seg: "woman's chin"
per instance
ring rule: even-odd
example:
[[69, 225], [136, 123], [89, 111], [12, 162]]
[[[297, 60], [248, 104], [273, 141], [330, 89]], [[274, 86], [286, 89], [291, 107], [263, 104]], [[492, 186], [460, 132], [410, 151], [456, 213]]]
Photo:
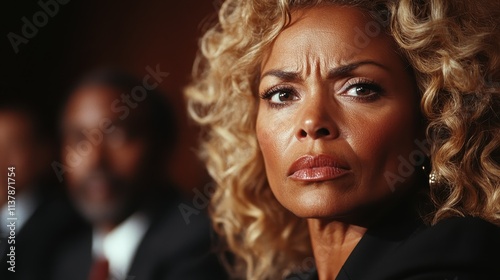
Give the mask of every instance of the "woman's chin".
[[334, 219], [337, 217], [342, 217], [348, 215], [353, 210], [352, 204], [349, 200], [336, 198], [335, 196], [321, 194], [321, 193], [305, 194], [286, 201], [280, 201], [286, 208], [300, 218], [323, 219]]

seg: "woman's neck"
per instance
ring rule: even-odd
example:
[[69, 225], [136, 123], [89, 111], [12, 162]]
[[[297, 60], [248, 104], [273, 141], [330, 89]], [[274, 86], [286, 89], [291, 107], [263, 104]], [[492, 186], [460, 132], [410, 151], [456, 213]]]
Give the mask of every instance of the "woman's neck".
[[337, 276], [341, 268], [355, 247], [361, 239], [367, 229], [363, 227], [336, 221], [331, 221], [325, 222], [324, 220], [314, 219], [309, 219], [308, 223], [315, 260], [319, 278], [321, 280], [334, 280]]

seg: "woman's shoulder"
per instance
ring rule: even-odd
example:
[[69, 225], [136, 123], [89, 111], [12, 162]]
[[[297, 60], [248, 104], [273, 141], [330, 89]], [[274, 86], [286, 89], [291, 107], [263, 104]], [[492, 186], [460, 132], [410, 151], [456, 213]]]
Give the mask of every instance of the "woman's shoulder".
[[445, 219], [432, 226], [423, 226], [416, 230], [414, 234], [408, 238], [407, 245], [432, 244], [438, 246], [438, 247], [454, 245], [455, 250], [462, 250], [469, 247], [479, 248], [476, 246], [483, 244], [490, 244], [486, 247], [491, 248], [492, 245], [500, 246], [500, 227], [497, 226], [480, 218], [467, 216], [465, 217], [453, 217]]
[[[462, 263], [465, 265], [469, 264], [474, 265], [484, 265], [490, 263], [499, 266], [500, 262], [500, 227], [479, 218], [473, 217], [452, 217], [441, 221], [432, 226], [422, 226], [406, 240], [401, 244], [397, 251], [399, 255], [403, 256], [409, 254], [416, 256], [421, 256], [419, 261], [429, 263], [449, 263], [450, 265]], [[491, 260], [496, 260], [496, 263], [492, 263]]]
[[452, 217], [441, 221], [432, 226], [422, 226], [411, 235], [408, 239], [401, 243], [399, 250], [401, 254], [410, 253], [425, 256], [432, 259], [444, 261], [447, 259], [454, 261], [464, 261], [477, 262], [481, 259], [486, 259], [494, 257], [500, 261], [500, 227], [479, 218], [473, 217]]
[[446, 279], [500, 279], [500, 227], [476, 217], [453, 217], [441, 221], [432, 226], [422, 226], [406, 240], [401, 243], [388, 260], [394, 264], [398, 264], [402, 271], [408, 271], [408, 279], [427, 279], [441, 275]]
[[422, 225], [409, 232], [405, 237], [387, 234], [367, 233], [371, 236], [364, 237], [344, 266], [343, 270], [337, 279], [409, 279], [415, 280], [432, 279], [457, 279], [461, 280], [476, 279], [500, 279], [500, 228], [479, 218], [469, 217], [454, 217], [443, 220], [432, 226], [426, 226]]
[[397, 259], [403, 266], [409, 269], [415, 269], [416, 273], [415, 279], [427, 279], [425, 275], [443, 275], [447, 279], [500, 279], [500, 227], [479, 218], [471, 217], [454, 217], [443, 220], [432, 226], [420, 228], [400, 246], [392, 258], [395, 263]]

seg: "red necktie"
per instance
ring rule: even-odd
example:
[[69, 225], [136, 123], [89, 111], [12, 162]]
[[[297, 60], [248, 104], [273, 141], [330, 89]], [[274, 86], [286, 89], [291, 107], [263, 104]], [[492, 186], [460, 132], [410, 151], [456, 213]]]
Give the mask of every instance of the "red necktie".
[[108, 280], [109, 276], [109, 264], [107, 260], [103, 258], [98, 258], [100, 259], [95, 260], [92, 266], [89, 277], [89, 280]]

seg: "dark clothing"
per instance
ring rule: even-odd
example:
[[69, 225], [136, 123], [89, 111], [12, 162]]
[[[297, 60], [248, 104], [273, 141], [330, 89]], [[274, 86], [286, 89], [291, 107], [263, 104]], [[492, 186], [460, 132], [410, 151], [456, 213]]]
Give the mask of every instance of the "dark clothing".
[[[144, 280], [175, 280], [184, 279], [188, 280], [209, 279], [226, 279], [227, 277], [215, 254], [211, 252], [211, 229], [209, 219], [201, 212], [197, 215], [190, 216], [190, 221], [188, 225], [178, 208], [182, 202], [193, 207], [190, 203], [177, 198], [156, 203], [157, 207], [153, 207], [153, 211], [149, 211], [151, 223], [135, 254], [130, 268], [125, 279]], [[53, 266], [52, 279], [57, 280], [87, 280], [92, 262], [92, 230], [90, 227], [84, 231], [68, 239], [58, 252], [56, 261]]]
[[[500, 228], [478, 218], [468, 217], [457, 217], [444, 220], [431, 227], [425, 226], [418, 218], [412, 218], [393, 220], [388, 220], [368, 229], [343, 266], [336, 279], [341, 280], [429, 280], [433, 279], [446, 280], [479, 280], [500, 279]], [[288, 279], [319, 279], [315, 270], [308, 274], [292, 276]]]
[[10, 245], [3, 240], [0, 241], [0, 279], [11, 280], [41, 280], [48, 279], [49, 269], [54, 250], [58, 243], [67, 236], [81, 229], [83, 222], [71, 205], [67, 198], [50, 193], [38, 197], [40, 204], [19, 232], [16, 232], [15, 241], [15, 272], [7, 270], [12, 265], [6, 261], [10, 260]]

